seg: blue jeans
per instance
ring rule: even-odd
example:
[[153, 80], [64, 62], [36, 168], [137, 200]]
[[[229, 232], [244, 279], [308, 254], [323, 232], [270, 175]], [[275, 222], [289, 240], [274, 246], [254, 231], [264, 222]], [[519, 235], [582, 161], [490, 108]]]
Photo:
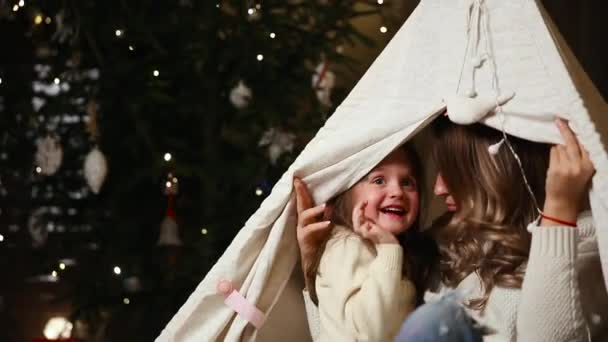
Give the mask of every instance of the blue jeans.
[[396, 342], [482, 342], [482, 334], [474, 325], [473, 319], [468, 315], [463, 307], [459, 303], [457, 294], [454, 291], [435, 302], [427, 303], [416, 309], [404, 322], [396, 339]]

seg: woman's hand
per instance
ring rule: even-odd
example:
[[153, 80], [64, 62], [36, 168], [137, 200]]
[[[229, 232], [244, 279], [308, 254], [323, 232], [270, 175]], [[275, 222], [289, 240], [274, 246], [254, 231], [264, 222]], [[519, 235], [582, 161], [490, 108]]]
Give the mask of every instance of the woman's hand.
[[[315, 274], [312, 274], [313, 268], [318, 251], [330, 231], [331, 223], [327, 218], [326, 205], [321, 205], [313, 207], [314, 203], [305, 183], [298, 178], [294, 178], [293, 184], [296, 194], [297, 218], [297, 238], [300, 251], [301, 261], [301, 265], [304, 275], [306, 288], [310, 289], [313, 284]], [[323, 217], [324, 221], [319, 222], [320, 217]]]
[[375, 222], [364, 215], [365, 208], [368, 203], [366, 202], [362, 202], [353, 209], [352, 219], [353, 223], [353, 230], [358, 234], [364, 238], [371, 241], [375, 244], [397, 244], [399, 243], [396, 237], [391, 233], [380, 228]]
[[[556, 122], [566, 145], [556, 145], [551, 148], [550, 155], [550, 161], [547, 173], [546, 186], [546, 197], [543, 211], [546, 215], [570, 222], [576, 222], [578, 214], [581, 209], [583, 198], [587, 191], [589, 186], [589, 182], [595, 170], [587, 152], [579, 143], [575, 135], [568, 125], [564, 120], [560, 119]], [[559, 224], [543, 218], [542, 225], [556, 225]]]

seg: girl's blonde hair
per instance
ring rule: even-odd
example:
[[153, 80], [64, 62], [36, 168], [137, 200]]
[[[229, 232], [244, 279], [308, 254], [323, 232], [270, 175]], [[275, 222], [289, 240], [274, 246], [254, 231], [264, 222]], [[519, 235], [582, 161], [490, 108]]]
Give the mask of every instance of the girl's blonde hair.
[[[538, 215], [533, 201], [525, 186], [524, 181], [517, 163], [507, 146], [501, 147], [496, 155], [488, 153], [488, 147], [502, 139], [502, 133], [479, 124], [462, 126], [451, 123], [447, 117], [441, 117], [433, 123], [436, 139], [434, 145], [433, 157], [450, 193], [455, 200], [458, 210], [448, 223], [432, 228], [440, 249], [440, 275], [446, 285], [454, 287], [473, 271], [481, 277], [483, 285], [483, 296], [470, 302], [472, 308], [483, 309], [494, 286], [520, 288], [524, 277], [525, 265], [528, 259], [531, 238], [525, 227]], [[509, 140], [520, 159], [527, 179], [540, 205], [545, 201], [545, 179], [549, 155], [549, 145], [530, 142], [510, 136]]]

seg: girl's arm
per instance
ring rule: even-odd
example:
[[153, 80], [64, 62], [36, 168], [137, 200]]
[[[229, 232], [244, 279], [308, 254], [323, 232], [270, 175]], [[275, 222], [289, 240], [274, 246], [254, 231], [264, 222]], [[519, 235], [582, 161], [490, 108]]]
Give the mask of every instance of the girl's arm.
[[[517, 324], [518, 341], [587, 341], [587, 328], [582, 308], [578, 276], [579, 269], [590, 269], [577, 262], [579, 235], [579, 228], [570, 226], [576, 224], [576, 219], [581, 207], [582, 200], [588, 189], [588, 184], [594, 170], [587, 153], [564, 121], [558, 120], [558, 126], [566, 144], [552, 147], [546, 185], [546, 199], [540, 224], [532, 223], [528, 228], [532, 234], [532, 243], [518, 311]], [[591, 261], [595, 259], [587, 254], [586, 260]]]

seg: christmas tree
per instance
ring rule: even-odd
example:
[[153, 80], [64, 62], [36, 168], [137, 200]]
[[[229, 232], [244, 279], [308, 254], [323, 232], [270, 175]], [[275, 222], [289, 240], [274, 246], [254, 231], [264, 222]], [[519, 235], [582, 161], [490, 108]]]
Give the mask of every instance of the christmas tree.
[[2, 248], [27, 261], [16, 283], [54, 283], [53, 303], [68, 303], [71, 324], [59, 323], [58, 332], [74, 329], [73, 335], [93, 340], [148, 341], [154, 338], [217, 259], [249, 215], [255, 211], [278, 178], [347, 93], [353, 82], [337, 81], [359, 78], [356, 61], [344, 53], [345, 47], [373, 42], [353, 26], [352, 20], [362, 16], [385, 16], [383, 1], [304, 1], [296, 0], [236, 1], [41, 1], [0, 2], [0, 31], [12, 49], [3, 53], [1, 68], [0, 130], [0, 236]]

